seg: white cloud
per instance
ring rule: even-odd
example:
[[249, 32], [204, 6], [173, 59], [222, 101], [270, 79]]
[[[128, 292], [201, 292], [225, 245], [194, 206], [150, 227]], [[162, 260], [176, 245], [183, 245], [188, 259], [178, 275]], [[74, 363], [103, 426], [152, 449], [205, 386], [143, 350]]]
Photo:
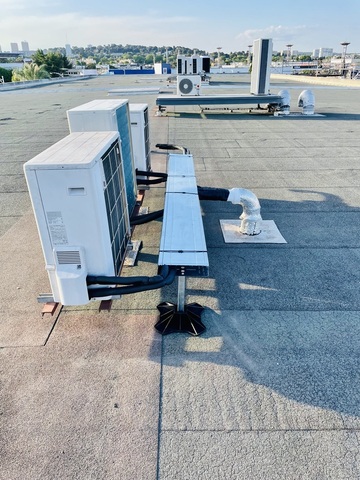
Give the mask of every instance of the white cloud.
[[[67, 13], [59, 15], [15, 15], [8, 16], [0, 19], [1, 42], [5, 47], [4, 41], [10, 42], [18, 40], [17, 35], [27, 39], [31, 49], [60, 46], [67, 42], [73, 45], [82, 46], [89, 44], [125, 43], [134, 44], [151, 44], [155, 45], [180, 42], [180, 40], [186, 43], [186, 33], [192, 33], [194, 19], [190, 17], [176, 16], [166, 18], [157, 16], [149, 18], [149, 16], [86, 16], [75, 13]], [[0, 0], [2, 2], [9, 0]]]
[[[9, 12], [16, 12], [24, 10], [29, 10], [29, 0], [0, 0], [0, 8], [2, 15], [2, 17]], [[58, 5], [58, 1], [32, 0], [31, 2], [30, 9], [32, 10], [36, 8], [48, 8], [54, 5]]]
[[236, 37], [239, 41], [242, 49], [246, 50], [248, 45], [252, 44], [255, 39], [262, 38], [272, 38], [275, 48], [285, 48], [285, 44], [298, 42], [299, 38], [305, 35], [313, 29], [313, 27], [303, 25], [293, 26], [286, 26], [278, 25], [276, 26], [270, 26], [263, 29], [249, 29], [239, 33]]

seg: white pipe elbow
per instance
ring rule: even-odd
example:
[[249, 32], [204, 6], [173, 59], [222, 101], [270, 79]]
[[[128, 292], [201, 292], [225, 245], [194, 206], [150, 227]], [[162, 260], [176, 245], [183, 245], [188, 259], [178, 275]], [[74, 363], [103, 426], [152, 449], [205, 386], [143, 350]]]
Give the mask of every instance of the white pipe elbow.
[[280, 90], [278, 93], [278, 94], [281, 98], [280, 106], [279, 108], [285, 115], [289, 115], [290, 113], [290, 103], [291, 99], [290, 94], [288, 90]]
[[315, 106], [315, 98], [313, 92], [310, 90], [303, 90], [300, 94], [298, 100], [298, 106], [303, 108], [303, 114], [306, 115], [312, 115], [314, 114]]
[[262, 219], [260, 212], [260, 204], [258, 199], [254, 193], [249, 190], [244, 189], [240, 188], [233, 188], [229, 190], [229, 195], [227, 200], [234, 204], [239, 204], [243, 206], [243, 211], [240, 217], [241, 222], [240, 227], [240, 233], [248, 235], [257, 235], [261, 232], [260, 227], [260, 223]]

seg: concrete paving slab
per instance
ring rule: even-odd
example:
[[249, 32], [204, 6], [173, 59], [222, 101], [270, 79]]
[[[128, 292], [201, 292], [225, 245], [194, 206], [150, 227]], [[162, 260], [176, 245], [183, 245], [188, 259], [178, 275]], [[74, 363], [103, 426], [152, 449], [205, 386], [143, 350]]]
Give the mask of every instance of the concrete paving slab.
[[0, 218], [6, 217], [10, 217], [22, 215], [28, 213], [31, 208], [31, 204], [28, 192], [26, 191], [22, 191], [20, 192], [0, 192], [0, 197], [1, 211]]
[[187, 337], [181, 334], [164, 338], [164, 374], [162, 405], [162, 430], [191, 431], [268, 431], [344, 429], [343, 419], [358, 418], [360, 394], [358, 387], [359, 375], [359, 328], [356, 311], [339, 314], [332, 312], [254, 311], [248, 312], [223, 310], [215, 312], [206, 310], [203, 320], [208, 330], [202, 337]]
[[18, 175], [0, 175], [0, 193], [11, 193], [28, 192], [28, 191], [24, 175], [20, 174]]
[[2, 162], [0, 165], [0, 176], [7, 175], [23, 175], [22, 163], [18, 162]]
[[329, 480], [346, 480], [358, 478], [360, 469], [357, 455], [358, 437], [355, 432], [330, 431], [310, 432], [292, 432], [250, 432], [246, 433], [230, 432], [166, 432], [162, 434], [160, 474], [160, 478], [174, 478], [208, 480], [221, 480], [225, 478], [229, 480], [246, 480], [250, 478], [261, 480], [296, 480], [300, 479], [315, 480], [322, 478]]
[[159, 386], [161, 343], [151, 325], [154, 318], [147, 316], [135, 316], [125, 317], [116, 313], [80, 312], [62, 313], [46, 347], [35, 349], [4, 349], [0, 351], [2, 376], [5, 380], [2, 391], [2, 434], [6, 442], [2, 447], [2, 478], [12, 479], [23, 478], [53, 479], [98, 478], [148, 479], [156, 477], [158, 433]]
[[[160, 475], [165, 478], [178, 478], [177, 463], [181, 461], [183, 478], [226, 478], [233, 479], [262, 478], [267, 479], [328, 478], [357, 479], [360, 467], [357, 456], [359, 435], [348, 428], [359, 424], [358, 357], [357, 312], [349, 312], [341, 315], [319, 312], [232, 312], [224, 310], [220, 312], [205, 311], [204, 322], [209, 330], [200, 338], [177, 335], [165, 338]], [[352, 339], [349, 344], [349, 330]]]
[[47, 315], [42, 319], [41, 314], [41, 305], [37, 303], [37, 297], [40, 292], [49, 292], [49, 283], [44, 267], [44, 262], [33, 214], [28, 214], [15, 223], [0, 239], [0, 250], [6, 256], [0, 264], [0, 278], [7, 279], [0, 291], [0, 347], [39, 346], [45, 343], [56, 318]]
[[246, 149], [247, 151], [242, 152], [241, 156], [236, 158], [218, 157], [196, 157], [197, 169], [201, 160], [203, 164], [203, 169], [211, 171], [218, 171], [227, 170], [234, 171], [238, 169], [242, 172], [248, 171], [253, 172], [253, 176], [257, 172], [265, 172], [269, 171], [273, 172], [285, 170], [289, 172], [294, 171], [303, 171], [334, 170], [334, 174], [341, 177], [343, 170], [350, 169], [357, 170], [358, 159], [353, 149], [351, 154], [339, 162], [338, 158], [330, 156], [327, 152], [325, 156], [321, 155], [312, 155], [311, 152], [301, 157], [300, 159], [282, 155], [280, 149], [278, 157], [265, 157], [250, 149]]
[[11, 216], [7, 217], [1, 216], [0, 219], [0, 237], [6, 233], [19, 219], [21, 217]]
[[324, 212], [334, 211], [338, 212], [351, 211], [359, 211], [360, 203], [360, 193], [358, 188], [354, 187], [344, 187], [320, 188], [316, 187], [311, 189], [303, 188], [281, 188], [256, 188], [256, 193], [260, 201], [263, 211], [278, 211], [284, 212], [301, 211], [316, 212], [320, 211]]
[[[359, 253], [357, 249], [298, 248], [292, 248], [289, 237], [287, 245], [244, 245], [228, 244], [226, 248], [208, 248], [210, 278], [215, 279], [215, 292], [209, 292], [201, 287], [202, 283], [201, 279], [188, 279], [187, 302], [197, 302], [211, 309], [251, 310], [256, 309], [294, 310], [339, 311], [360, 309], [360, 293], [357, 286], [360, 280], [360, 273], [354, 266], [359, 260]], [[280, 269], [283, 275], [277, 275]]]
[[[253, 150], [257, 157], [262, 158], [271, 158], [280, 156], [295, 159], [310, 156], [315, 158], [320, 157], [327, 152], [329, 155], [329, 151], [325, 146], [322, 147], [307, 145], [305, 149], [297, 148], [277, 147], [273, 147], [269, 149], [264, 144], [263, 146], [258, 144]], [[341, 147], [333, 147], [331, 150], [331, 156], [335, 156], [338, 158], [347, 158], [350, 156], [355, 156], [351, 146], [343, 146]], [[246, 148], [225, 148], [230, 157], [240, 157], [250, 153], [251, 150], [247, 150]]]
[[356, 186], [359, 182], [360, 176], [360, 170], [344, 170], [340, 171], [332, 170], [322, 170], [308, 171], [304, 170], [284, 171], [267, 171], [266, 175], [255, 175], [249, 171], [242, 171], [238, 168], [236, 171], [226, 170], [217, 170], [215, 174], [208, 170], [200, 172], [197, 178], [198, 182], [203, 185], [225, 188], [230, 188], [239, 187], [251, 190], [261, 188], [291, 188], [318, 189]]

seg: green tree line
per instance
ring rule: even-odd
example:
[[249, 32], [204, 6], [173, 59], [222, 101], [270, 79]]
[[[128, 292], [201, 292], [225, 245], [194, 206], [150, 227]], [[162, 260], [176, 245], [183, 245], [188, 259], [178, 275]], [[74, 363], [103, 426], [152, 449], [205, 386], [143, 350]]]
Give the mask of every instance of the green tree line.
[[[200, 55], [209, 55], [213, 60], [214, 64], [218, 64], [219, 52], [207, 52], [203, 50], [174, 45], [164, 46], [125, 45], [112, 43], [114, 44], [82, 47], [72, 46], [73, 57], [72, 62], [67, 58], [64, 48], [57, 48], [51, 49], [46, 53], [40, 49], [35, 52], [31, 57], [32, 63], [12, 72], [6, 69], [0, 69], [0, 79], [3, 75], [4, 81], [19, 80], [31, 80], [41, 78], [48, 78], [62, 76], [66, 70], [72, 67], [72, 63], [79, 65], [83, 65], [87, 68], [95, 68], [96, 64], [108, 64], [112, 65], [124, 62], [128, 63], [133, 62], [139, 65], [150, 65], [157, 62], [168, 60], [172, 67], [176, 66], [177, 54], [183, 54], [189, 56], [195, 52]], [[227, 65], [234, 63], [247, 63], [249, 59], [249, 52], [245, 51], [235, 51], [230, 53], [220, 52], [220, 64]], [[307, 61], [312, 58], [308, 55], [304, 55], [296, 57], [292, 57], [292, 60]], [[273, 57], [273, 61], [284, 61], [284, 56], [278, 53], [274, 52]], [[88, 63], [91, 58], [91, 64]]]
[[13, 69], [11, 79], [13, 81], [25, 81], [50, 78], [54, 77], [61, 76], [70, 68], [72, 67], [72, 64], [66, 56], [60, 52], [49, 52], [45, 54], [44, 51], [39, 49], [31, 56], [32, 63], [25, 63], [23, 67], [19, 69]]

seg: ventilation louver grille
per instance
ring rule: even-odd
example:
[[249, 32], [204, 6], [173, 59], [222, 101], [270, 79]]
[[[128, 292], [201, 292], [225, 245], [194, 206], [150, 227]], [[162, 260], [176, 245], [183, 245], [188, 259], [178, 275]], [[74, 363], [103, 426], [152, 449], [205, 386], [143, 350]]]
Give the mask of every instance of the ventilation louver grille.
[[133, 154], [131, 142], [131, 129], [127, 103], [117, 109], [116, 112], [118, 129], [121, 141], [121, 148], [123, 163], [123, 168], [125, 179], [127, 203], [130, 217], [133, 212], [136, 203], [137, 191], [136, 178], [133, 161]]
[[57, 261], [59, 265], [81, 265], [81, 261], [80, 252], [78, 251], [57, 251], [56, 253], [57, 257]]

